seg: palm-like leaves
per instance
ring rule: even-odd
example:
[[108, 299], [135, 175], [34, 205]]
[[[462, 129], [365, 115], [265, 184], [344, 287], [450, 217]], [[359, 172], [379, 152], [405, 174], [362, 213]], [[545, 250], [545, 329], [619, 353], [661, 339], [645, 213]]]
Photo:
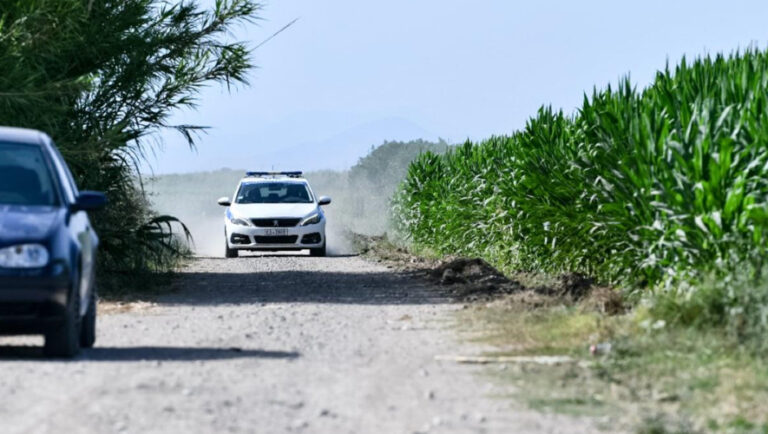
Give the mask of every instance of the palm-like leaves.
[[178, 241], [173, 241], [172, 218], [156, 216], [149, 210], [140, 185], [139, 163], [155, 145], [153, 134], [164, 127], [180, 131], [192, 146], [200, 126], [168, 124], [169, 115], [177, 108], [194, 106], [197, 93], [206, 83], [219, 82], [229, 85], [244, 81], [250, 65], [247, 48], [241, 43], [227, 41], [229, 29], [237, 23], [253, 19], [260, 6], [250, 0], [218, 0], [211, 11], [202, 10], [192, 1], [170, 2], [162, 0], [60, 0], [12, 0], [4, 2], [0, 14], [0, 124], [36, 128], [48, 132], [58, 144], [82, 187], [106, 192], [110, 200], [110, 209], [96, 215], [94, 220], [103, 242], [102, 269], [161, 267], [180, 252]]

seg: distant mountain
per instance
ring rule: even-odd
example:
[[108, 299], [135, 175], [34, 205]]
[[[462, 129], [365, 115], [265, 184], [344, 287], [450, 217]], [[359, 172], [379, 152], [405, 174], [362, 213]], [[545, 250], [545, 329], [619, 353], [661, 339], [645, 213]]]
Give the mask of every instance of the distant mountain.
[[[178, 134], [168, 132], [164, 133], [165, 149], [149, 159], [155, 174], [183, 173], [209, 171], [224, 167], [255, 170], [302, 170], [307, 171], [329, 169], [340, 170], [349, 168], [374, 147], [388, 141], [407, 141], [419, 139], [437, 141], [437, 135], [406, 119], [399, 117], [390, 117], [371, 120], [364, 115], [344, 113], [309, 111], [295, 114], [276, 122], [262, 125], [257, 119], [236, 128], [213, 128], [200, 137], [196, 152], [190, 152], [188, 145]], [[147, 164], [142, 164], [143, 173], [151, 173]]]
[[407, 141], [416, 139], [437, 140], [438, 136], [403, 118], [393, 117], [371, 121], [359, 124], [329, 137], [319, 137], [315, 140], [310, 140], [293, 146], [257, 153], [256, 157], [260, 164], [259, 168], [281, 170], [298, 169], [307, 171], [314, 170], [331, 169], [338, 170], [347, 169], [356, 163], [358, 159], [368, 154], [373, 146], [377, 146], [387, 141]]

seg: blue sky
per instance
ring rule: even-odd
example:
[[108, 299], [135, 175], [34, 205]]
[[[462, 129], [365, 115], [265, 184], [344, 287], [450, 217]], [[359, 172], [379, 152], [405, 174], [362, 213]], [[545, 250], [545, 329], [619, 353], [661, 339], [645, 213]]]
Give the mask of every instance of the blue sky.
[[300, 21], [253, 54], [258, 67], [250, 75], [251, 86], [237, 88], [231, 93], [216, 85], [203, 90], [198, 110], [175, 113], [173, 122], [207, 125], [213, 128], [201, 138], [197, 152], [192, 152], [175, 134], [163, 134], [165, 145], [150, 162], [155, 173], [174, 173], [228, 168], [308, 170], [349, 167], [372, 146], [388, 139], [443, 138], [453, 142], [509, 133], [519, 128], [544, 103], [572, 112], [594, 86], [602, 87], [628, 74], [638, 86], [645, 86], [666, 62], [677, 63], [681, 56], [732, 51], [752, 44], [763, 47], [768, 39], [768, 1], [653, 0], [613, 1], [413, 0], [364, 1], [358, 0], [273, 0], [265, 4], [259, 22], [236, 29], [234, 36], [254, 46], [296, 17]]

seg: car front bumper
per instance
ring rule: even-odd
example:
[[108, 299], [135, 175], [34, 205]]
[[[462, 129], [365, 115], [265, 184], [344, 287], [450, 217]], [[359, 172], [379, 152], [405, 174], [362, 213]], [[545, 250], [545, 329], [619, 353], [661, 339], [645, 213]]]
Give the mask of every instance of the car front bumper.
[[325, 228], [325, 219], [319, 223], [312, 225], [281, 228], [270, 228], [235, 225], [229, 222], [226, 223], [227, 244], [230, 249], [241, 250], [296, 250], [320, 248], [326, 243]]
[[0, 275], [0, 334], [11, 334], [43, 332], [49, 326], [56, 323], [62, 319], [66, 311], [71, 283], [69, 277], [65, 272], [59, 275], [49, 276], [44, 275], [36, 276], [32, 275], [22, 276]]

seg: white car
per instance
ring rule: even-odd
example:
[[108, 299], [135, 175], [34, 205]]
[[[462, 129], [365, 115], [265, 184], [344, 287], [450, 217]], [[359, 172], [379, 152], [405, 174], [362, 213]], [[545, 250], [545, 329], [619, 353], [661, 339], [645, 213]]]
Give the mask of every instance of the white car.
[[302, 172], [248, 172], [238, 185], [233, 200], [225, 197], [219, 199], [218, 204], [227, 208], [225, 215], [225, 257], [230, 258], [237, 257], [240, 250], [256, 251], [309, 250], [312, 256], [326, 256], [325, 216], [321, 207], [332, 203], [329, 197], [316, 197], [307, 180], [302, 177]]

